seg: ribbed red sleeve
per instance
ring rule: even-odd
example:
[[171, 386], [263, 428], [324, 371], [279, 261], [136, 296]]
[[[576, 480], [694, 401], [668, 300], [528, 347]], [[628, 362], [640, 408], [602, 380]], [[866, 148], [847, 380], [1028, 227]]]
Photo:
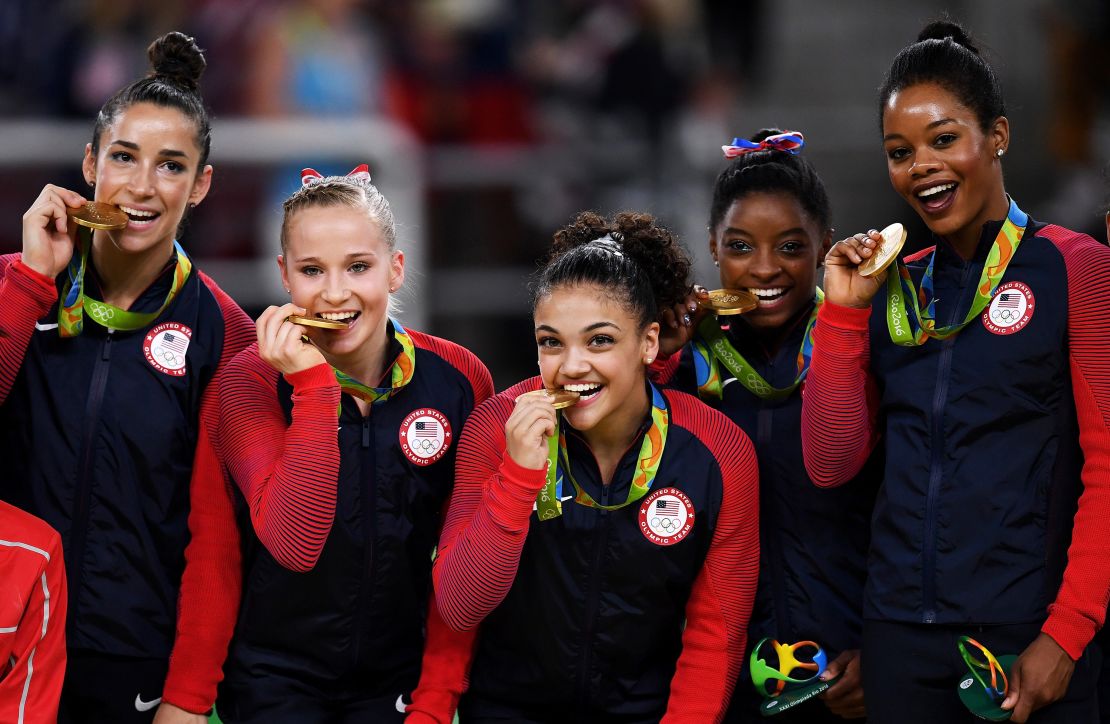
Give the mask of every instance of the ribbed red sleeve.
[[18, 374], [37, 321], [47, 313], [57, 298], [57, 292], [54, 280], [35, 271], [20, 262], [18, 253], [0, 256], [0, 405], [5, 401]]
[[335, 513], [339, 460], [337, 432], [341, 392], [333, 372], [326, 363], [285, 377], [293, 388], [292, 424], [287, 425], [277, 394], [278, 373], [260, 358], [255, 344], [233, 359], [220, 390], [219, 445], [229, 472], [246, 499], [255, 533], [268, 551], [280, 564], [294, 571], [309, 571], [315, 566], [329, 533]]
[[656, 359], [648, 368], [648, 375], [651, 380], [657, 384], [662, 385], [668, 385], [678, 370], [681, 361], [682, 349], [667, 357], [661, 357]]
[[45, 522], [0, 503], [0, 548], [5, 549], [3, 573], [5, 613], [22, 609], [20, 620], [6, 620], [4, 624], [15, 624], [14, 629], [0, 630], [0, 651], [5, 655], [0, 667], [0, 721], [33, 724], [55, 724], [66, 665], [65, 627], [66, 623], [67, 591], [61, 539]]
[[[441, 615], [434, 591], [429, 602], [426, 639], [418, 685], [412, 696], [412, 702], [407, 708], [406, 722], [413, 724], [452, 724], [461, 696], [468, 686], [468, 676], [477, 630], [456, 631], [447, 626]], [[420, 335], [429, 341], [414, 338], [414, 344], [427, 346], [460, 370], [471, 383], [475, 406], [485, 402], [493, 393], [493, 383], [487, 368], [472, 353], [457, 345], [437, 338]], [[449, 505], [444, 504], [445, 517]]]
[[232, 358], [249, 345], [255, 336], [255, 325], [239, 306], [202, 273], [201, 278], [217, 300], [224, 326], [223, 346], [216, 370], [202, 397], [197, 448], [190, 484], [189, 542], [185, 551], [185, 564], [180, 587], [175, 640], [163, 693], [163, 701], [193, 713], [205, 713], [213, 707], [229, 643], [234, 631], [240, 599], [242, 561], [232, 493], [226, 473], [217, 456], [215, 442], [211, 437], [218, 425], [218, 388]]
[[536, 496], [546, 477], [546, 470], [521, 468], [505, 452], [504, 425], [514, 406], [515, 394], [510, 390], [486, 401], [475, 410], [463, 429], [456, 458], [456, 482], [433, 570], [433, 580], [440, 612], [447, 625], [456, 630], [472, 629], [503, 600], [514, 580]]
[[1068, 335], [1071, 377], [1084, 462], [1081, 475], [1083, 488], [1074, 522], [1071, 545], [1061, 587], [1042, 630], [1056, 641], [1073, 659], [1077, 659], [1103, 623], [1110, 593], [1110, 538], [1105, 534], [1110, 515], [1110, 331], [1110, 250], [1090, 237], [1055, 226], [1047, 226], [1037, 235], [1049, 238], [1063, 255], [1067, 271], [1068, 299]]
[[745, 653], [747, 628], [757, 586], [759, 557], [758, 508], [759, 502], [758, 465], [752, 444], [739, 428], [723, 415], [687, 395], [668, 392], [674, 423], [695, 430], [720, 465], [723, 485], [722, 501], [709, 551], [688, 600], [682, 650], [671, 685], [667, 711], [662, 721], [668, 724], [720, 722], [724, 717]]
[[878, 406], [877, 390], [869, 369], [870, 354], [869, 331], [870, 308], [861, 309], [845, 307], [826, 301], [820, 308], [814, 332], [814, 347], [809, 371], [804, 385], [801, 428], [805, 466], [811, 479], [821, 488], [844, 484], [856, 476], [869, 457], [878, 439], [876, 418]]

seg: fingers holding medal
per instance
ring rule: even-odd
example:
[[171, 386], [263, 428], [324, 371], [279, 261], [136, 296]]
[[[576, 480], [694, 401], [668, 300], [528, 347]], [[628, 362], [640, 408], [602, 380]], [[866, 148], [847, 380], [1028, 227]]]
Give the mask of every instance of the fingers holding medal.
[[72, 256], [78, 226], [69, 222], [71, 210], [81, 209], [89, 202], [81, 194], [65, 188], [47, 184], [22, 218], [22, 262], [44, 276], [55, 277], [64, 269]]
[[880, 231], [873, 229], [864, 234], [856, 234], [834, 244], [825, 258], [824, 290], [828, 301], [841, 306], [861, 308], [869, 307], [872, 299], [885, 279], [885, 273], [889, 266], [895, 262], [907, 238], [907, 234], [901, 223], [894, 223]]
[[516, 406], [506, 422], [506, 451], [521, 468], [540, 469], [546, 465], [549, 451], [548, 440], [555, 434], [557, 422], [556, 411], [578, 403], [579, 393], [561, 389], [552, 390], [540, 389], [522, 394], [516, 398]]
[[308, 369], [324, 362], [323, 354], [308, 340], [306, 327], [293, 321], [289, 318], [307, 314], [307, 310], [290, 303], [280, 306], [271, 306], [260, 315], [256, 323], [259, 356], [275, 369], [284, 374], [291, 374]]

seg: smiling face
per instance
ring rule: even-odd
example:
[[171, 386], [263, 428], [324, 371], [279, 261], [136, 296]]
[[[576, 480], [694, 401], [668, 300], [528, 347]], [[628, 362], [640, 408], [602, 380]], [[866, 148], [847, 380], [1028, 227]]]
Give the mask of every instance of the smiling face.
[[576, 405], [564, 410], [564, 416], [569, 424], [590, 438], [595, 435], [613, 439], [626, 437], [638, 429], [647, 401], [645, 385], [646, 375], [645, 359], [657, 357], [659, 325], [653, 322], [642, 329], [636, 314], [614, 299], [609, 291], [594, 285], [578, 285], [567, 287], [557, 287], [537, 301], [534, 312], [535, 329], [541, 375], [546, 388], [563, 387], [581, 392], [582, 397]]
[[1004, 116], [994, 120], [985, 133], [975, 114], [946, 89], [934, 83], [919, 83], [905, 88], [891, 95], [883, 110], [883, 142], [891, 184], [935, 234], [959, 242], [975, 244], [985, 221], [1004, 218], [1008, 208], [997, 151], [1009, 145], [1008, 121]]
[[747, 194], [733, 201], [716, 227], [710, 230], [710, 251], [719, 268], [722, 287], [750, 291], [759, 298], [759, 307], [742, 317], [754, 330], [778, 330], [813, 300], [816, 286], [816, 272], [831, 240], [831, 230], [821, 230], [792, 195], [782, 192], [760, 192]]
[[345, 370], [356, 370], [368, 350], [384, 349], [390, 292], [398, 289], [404, 281], [404, 258], [401, 252], [389, 249], [378, 226], [363, 209], [345, 205], [303, 207], [287, 220], [285, 254], [278, 259], [283, 281], [290, 291], [292, 303], [306, 309], [308, 315], [349, 321], [348, 328], [340, 330], [311, 328], [308, 333], [330, 362]]
[[127, 229], [105, 233], [115, 246], [124, 252], [138, 253], [170, 246], [188, 205], [200, 203], [209, 191], [212, 166], [199, 167], [201, 150], [196, 143], [197, 125], [179, 110], [146, 103], [138, 103], [120, 112], [113, 123], [105, 129], [99, 140], [99, 149], [94, 157], [90, 143], [86, 148], [83, 170], [86, 181], [95, 184], [95, 200], [118, 205], [130, 218]]

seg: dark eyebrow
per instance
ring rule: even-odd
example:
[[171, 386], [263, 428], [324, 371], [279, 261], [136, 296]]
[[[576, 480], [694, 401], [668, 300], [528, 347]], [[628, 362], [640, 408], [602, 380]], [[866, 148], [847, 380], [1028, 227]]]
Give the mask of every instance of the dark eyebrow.
[[[185, 152], [173, 149], [162, 149], [159, 153], [159, 155], [169, 157], [185, 157], [188, 155]], [[132, 142], [116, 139], [109, 145], [117, 145], [136, 151], [140, 150], [139, 145]]]
[[[583, 328], [582, 332], [589, 332], [602, 327], [612, 327], [620, 331], [621, 329], [617, 324], [607, 321], [600, 321]], [[536, 331], [544, 331], [556, 334], [560, 333], [556, 329], [548, 325], [544, 324], [536, 327]]]
[[[345, 260], [355, 260], [370, 257], [377, 258], [377, 255], [371, 251], [364, 252], [355, 252], [346, 254]], [[295, 263], [304, 263], [309, 262], [316, 263], [320, 263], [319, 257], [311, 256], [304, 257], [298, 257], [292, 260]]]
[[[930, 123], [926, 126], [926, 130], [930, 130], [938, 126], [950, 123], [957, 123], [959, 122], [952, 118], [943, 118]], [[883, 137], [883, 142], [896, 138], [900, 138], [902, 134], [888, 134]]]
[[[797, 227], [784, 230], [778, 234], [779, 237], [791, 235], [805, 235], [805, 230], [801, 227]], [[740, 234], [748, 236], [752, 236], [754, 235], [743, 228], [729, 226], [723, 232]]]

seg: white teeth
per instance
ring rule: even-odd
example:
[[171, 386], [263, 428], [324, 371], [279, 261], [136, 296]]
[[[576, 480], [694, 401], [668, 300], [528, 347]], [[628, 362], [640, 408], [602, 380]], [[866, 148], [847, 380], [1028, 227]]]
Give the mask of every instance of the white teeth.
[[564, 389], [568, 391], [579, 392], [581, 393], [601, 388], [601, 384], [591, 383], [584, 383], [580, 384], [570, 384], [564, 385]]
[[952, 183], [944, 184], [927, 189], [917, 194], [918, 198], [924, 198], [955, 188], [956, 184]]
[[121, 205], [119, 208], [130, 216], [143, 218], [154, 217], [158, 215], [157, 212], [135, 209]]
[[351, 312], [322, 312], [317, 315], [325, 319], [338, 321], [343, 320], [350, 319], [357, 316], [358, 312], [349, 311]]
[[755, 288], [749, 288], [749, 292], [760, 298], [773, 298], [782, 295], [787, 291], [786, 288], [773, 288], [769, 289]]

